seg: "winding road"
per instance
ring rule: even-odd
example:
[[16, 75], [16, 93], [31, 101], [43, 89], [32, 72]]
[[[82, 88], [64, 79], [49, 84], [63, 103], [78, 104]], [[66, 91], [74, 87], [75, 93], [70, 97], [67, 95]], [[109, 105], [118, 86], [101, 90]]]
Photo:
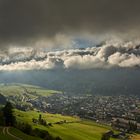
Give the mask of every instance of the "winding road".
[[12, 135], [9, 131], [10, 127], [3, 127], [3, 133], [4, 135], [8, 135], [12, 137], [17, 140], [24, 140], [18, 137], [13, 134]]

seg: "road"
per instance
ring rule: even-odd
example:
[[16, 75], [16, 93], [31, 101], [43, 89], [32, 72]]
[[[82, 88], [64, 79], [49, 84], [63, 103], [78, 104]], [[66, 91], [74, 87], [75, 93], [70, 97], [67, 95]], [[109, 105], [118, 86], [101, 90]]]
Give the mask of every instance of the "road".
[[3, 133], [4, 135], [8, 135], [12, 137], [16, 140], [24, 140], [18, 137], [13, 134], [12, 135], [9, 131], [10, 127], [3, 127]]

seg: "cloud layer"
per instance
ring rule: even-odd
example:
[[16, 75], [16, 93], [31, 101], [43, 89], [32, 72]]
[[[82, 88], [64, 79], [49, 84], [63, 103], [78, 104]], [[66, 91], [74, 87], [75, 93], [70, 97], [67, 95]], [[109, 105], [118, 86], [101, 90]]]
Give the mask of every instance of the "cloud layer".
[[137, 43], [127, 42], [124, 43], [120, 42], [113, 43], [111, 42], [107, 42], [98, 47], [94, 47], [82, 49], [73, 49], [60, 51], [48, 52], [44, 50], [40, 49], [26, 48], [14, 48], [10, 49], [6, 52], [0, 52], [0, 70], [23, 70], [42, 69], [94, 69], [99, 68], [104, 69], [108, 69], [116, 67], [123, 67], [121, 68], [130, 67], [140, 67], [140, 47]]

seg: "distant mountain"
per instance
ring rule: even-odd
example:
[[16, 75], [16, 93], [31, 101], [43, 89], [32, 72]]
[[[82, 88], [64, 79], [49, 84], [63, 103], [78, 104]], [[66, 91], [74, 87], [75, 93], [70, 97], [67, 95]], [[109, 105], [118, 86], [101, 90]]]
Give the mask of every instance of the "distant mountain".
[[62, 69], [56, 70], [49, 70], [45, 71], [41, 70], [33, 71], [24, 71], [0, 72], [0, 82], [3, 83], [20, 83], [36, 85], [50, 89], [58, 90], [63, 91], [69, 92], [71, 94], [80, 94], [89, 93], [107, 95], [129, 94], [131, 94], [140, 95], [140, 72], [139, 68], [124, 69], [120, 68], [113, 69], [106, 69], [82, 70], [60, 70]]

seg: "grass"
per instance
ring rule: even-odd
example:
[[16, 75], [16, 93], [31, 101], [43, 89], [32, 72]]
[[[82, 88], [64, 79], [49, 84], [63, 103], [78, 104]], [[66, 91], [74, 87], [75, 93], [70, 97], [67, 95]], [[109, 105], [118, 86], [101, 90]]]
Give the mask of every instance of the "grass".
[[[37, 128], [41, 129], [46, 130], [51, 134], [54, 136], [59, 136], [64, 140], [100, 140], [102, 135], [102, 134], [111, 129], [111, 127], [95, 123], [96, 122], [85, 120], [81, 120], [80, 118], [76, 117], [64, 116], [57, 114], [42, 113], [33, 111], [23, 112], [24, 111], [15, 110], [15, 114], [17, 117], [17, 121], [20, 121], [27, 122], [32, 125], [33, 128]], [[48, 127], [37, 124], [32, 123], [32, 118], [34, 118], [38, 119], [39, 114], [42, 114], [42, 117], [48, 122], [53, 123], [53, 126], [54, 127]], [[54, 124], [56, 122], [61, 121], [64, 120], [65, 120], [70, 123], [58, 124]], [[112, 138], [111, 140], [113, 140]]]
[[26, 122], [30, 122], [28, 123], [32, 122], [32, 118], [34, 118], [38, 119], [39, 115], [41, 114], [43, 119], [44, 119], [48, 122], [52, 123], [64, 120], [67, 120], [69, 122], [79, 121], [81, 120], [77, 117], [63, 116], [59, 114], [52, 114], [39, 112], [33, 111], [28, 111], [26, 112], [18, 110], [15, 109], [15, 115], [17, 116], [17, 120], [23, 121]]
[[8, 96], [12, 96], [12, 95], [16, 96], [22, 93], [22, 88], [18, 86], [11, 85], [9, 86], [1, 85], [0, 88], [0, 93], [7, 97]]
[[[27, 135], [19, 130], [15, 128], [10, 128], [9, 131], [10, 133], [20, 138], [22, 138], [22, 140], [41, 140], [43, 139], [39, 138]], [[3, 127], [0, 127], [0, 140], [18, 140], [8, 135], [7, 132], [4, 136], [2, 129], [3, 131]]]
[[3, 131], [3, 127], [0, 127], [0, 140], [15, 140], [15, 139], [8, 135], [4, 135], [2, 129]]
[[14, 135], [20, 138], [22, 138], [22, 140], [41, 140], [43, 139], [35, 137], [28, 135], [27, 135], [19, 130], [15, 128], [10, 128], [9, 132]]
[[4, 95], [5, 96], [16, 96], [21, 95], [26, 91], [24, 91], [25, 89], [29, 92], [30, 96], [34, 96], [38, 95], [42, 96], [46, 96], [57, 93], [61, 93], [60, 91], [50, 90], [37, 86], [32, 85], [18, 84], [9, 84], [7, 85], [0, 85], [0, 93]]

